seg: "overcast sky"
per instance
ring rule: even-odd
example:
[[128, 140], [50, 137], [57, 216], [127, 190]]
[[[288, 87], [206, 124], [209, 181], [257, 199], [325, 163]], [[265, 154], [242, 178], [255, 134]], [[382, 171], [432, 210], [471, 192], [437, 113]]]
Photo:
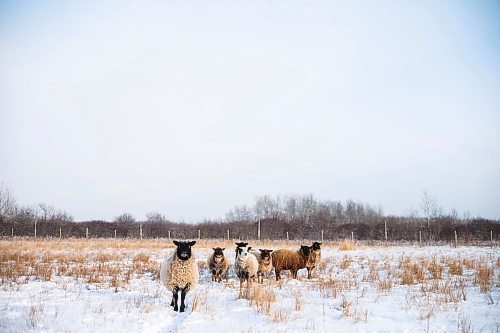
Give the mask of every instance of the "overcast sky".
[[235, 205], [252, 204], [257, 195], [312, 194], [319, 199], [356, 200], [382, 207], [385, 214], [406, 214], [418, 208], [424, 189], [434, 196], [447, 213], [450, 209], [490, 218], [500, 218], [500, 1], [273, 1], [0, 1], [0, 179], [23, 206], [44, 202], [71, 213], [76, 220], [111, 219], [126, 211], [140, 220], [153, 210], [175, 220], [195, 221], [222, 216]]

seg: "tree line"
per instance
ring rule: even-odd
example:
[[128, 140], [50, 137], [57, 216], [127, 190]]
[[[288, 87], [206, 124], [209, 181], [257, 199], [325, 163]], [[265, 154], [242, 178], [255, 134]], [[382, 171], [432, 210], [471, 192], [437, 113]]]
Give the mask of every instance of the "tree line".
[[311, 195], [265, 196], [256, 197], [253, 206], [236, 206], [228, 212], [224, 218], [206, 220], [196, 223], [173, 222], [158, 212], [151, 212], [142, 220], [136, 220], [131, 214], [123, 213], [111, 221], [97, 220], [75, 222], [70, 214], [45, 204], [26, 207], [19, 206], [7, 188], [0, 185], [0, 236], [33, 236], [42, 237], [80, 237], [161, 238], [193, 239], [198, 237], [216, 239], [257, 239], [260, 227], [260, 239], [279, 240], [319, 240], [338, 240], [354, 238], [358, 240], [376, 240], [403, 241], [450, 241], [455, 230], [463, 241], [479, 241], [498, 240], [500, 233], [500, 221], [484, 219], [480, 217], [470, 218], [466, 213], [461, 216], [455, 211], [444, 215], [435, 198], [424, 192], [421, 199], [420, 212], [415, 211], [405, 216], [384, 215], [382, 208], [351, 200], [344, 201], [320, 200]]

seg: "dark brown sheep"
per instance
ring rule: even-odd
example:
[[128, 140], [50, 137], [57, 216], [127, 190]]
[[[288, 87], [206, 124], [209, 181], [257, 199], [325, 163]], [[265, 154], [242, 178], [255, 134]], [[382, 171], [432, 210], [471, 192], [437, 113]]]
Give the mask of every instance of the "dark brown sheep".
[[292, 278], [297, 279], [297, 272], [299, 269], [306, 268], [311, 250], [311, 247], [302, 245], [300, 250], [295, 250], [281, 249], [277, 250], [272, 253], [272, 259], [275, 270], [276, 280], [282, 279], [281, 278], [280, 274], [282, 270], [290, 270], [292, 274]]

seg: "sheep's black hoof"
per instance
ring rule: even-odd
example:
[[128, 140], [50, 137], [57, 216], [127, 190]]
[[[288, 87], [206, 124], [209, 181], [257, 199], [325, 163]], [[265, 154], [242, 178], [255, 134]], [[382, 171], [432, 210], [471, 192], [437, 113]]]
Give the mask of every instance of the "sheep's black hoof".
[[184, 306], [183, 308], [182, 306], [179, 311], [180, 312], [184, 312], [185, 310]]
[[178, 307], [176, 306], [174, 306], [174, 311], [178, 311]]

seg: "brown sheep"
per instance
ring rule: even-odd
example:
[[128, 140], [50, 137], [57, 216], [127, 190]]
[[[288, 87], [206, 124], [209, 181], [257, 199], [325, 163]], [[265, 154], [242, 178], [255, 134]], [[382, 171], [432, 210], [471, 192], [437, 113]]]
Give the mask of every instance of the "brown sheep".
[[308, 263], [311, 247], [302, 245], [300, 250], [293, 250], [281, 249], [277, 250], [272, 253], [272, 259], [275, 270], [276, 280], [282, 279], [281, 278], [280, 274], [282, 270], [290, 270], [292, 274], [292, 278], [296, 279], [298, 270], [306, 267], [307, 261]]
[[306, 266], [308, 273], [308, 279], [311, 279], [312, 275], [312, 270], [317, 266], [318, 266], [321, 260], [321, 250], [320, 246], [323, 244], [319, 242], [313, 242], [311, 249], [309, 260], [306, 265]]
[[255, 251], [251, 251], [251, 253], [255, 255], [258, 261], [259, 265], [259, 267], [257, 273], [258, 282], [263, 283], [264, 272], [265, 273], [270, 273], [273, 267], [271, 253], [274, 250], [260, 249], [259, 248], [259, 252]]
[[221, 282], [223, 275], [227, 280], [227, 276], [226, 276], [229, 265], [229, 260], [225, 257], [224, 252], [225, 248], [216, 247], [218, 248], [213, 248], [214, 253], [208, 258], [207, 263], [209, 269], [212, 274], [212, 281]]

